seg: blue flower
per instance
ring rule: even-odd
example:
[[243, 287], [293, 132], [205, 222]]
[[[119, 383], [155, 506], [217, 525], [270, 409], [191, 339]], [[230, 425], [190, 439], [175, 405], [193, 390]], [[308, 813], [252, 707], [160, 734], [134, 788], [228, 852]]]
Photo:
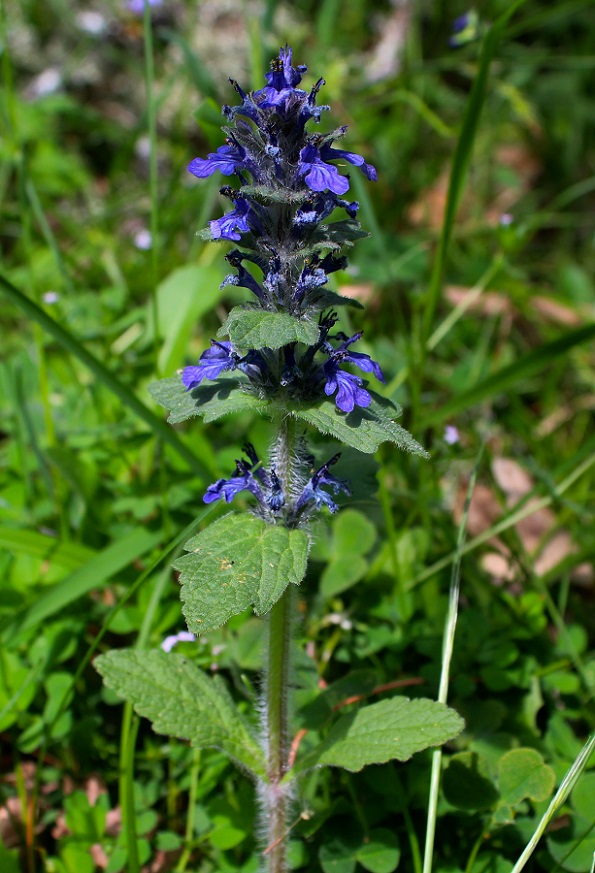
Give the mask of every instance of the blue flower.
[[247, 464], [242, 461], [237, 461], [234, 473], [230, 479], [220, 479], [215, 483], [209, 486], [203, 497], [203, 502], [209, 504], [221, 498], [225, 500], [229, 504], [239, 491], [248, 490], [256, 496], [260, 503], [264, 506], [265, 502], [264, 496], [258, 483]]
[[244, 268], [241, 263], [232, 262], [232, 264], [238, 271], [238, 276], [231, 275], [226, 276], [220, 286], [220, 290], [229, 285], [244, 287], [253, 292], [261, 301], [265, 301], [265, 296], [263, 288], [254, 278], [249, 271]]
[[324, 285], [328, 282], [328, 276], [324, 269], [318, 264], [314, 262], [306, 265], [303, 269], [295, 286], [292, 296], [292, 300], [294, 304], [299, 304], [308, 296], [308, 292], [314, 291]]
[[356, 405], [364, 408], [370, 406], [371, 396], [363, 387], [363, 380], [359, 377], [341, 370], [335, 362], [331, 360], [324, 365], [326, 381], [324, 389], [327, 396], [331, 396], [337, 391], [335, 400], [338, 408], [347, 413], [351, 412]]
[[320, 148], [320, 156], [322, 160], [326, 161], [339, 159], [343, 159], [356, 166], [360, 167], [366, 178], [372, 181], [377, 181], [377, 172], [374, 166], [367, 164], [362, 156], [344, 150], [332, 148], [327, 142]]
[[452, 24], [452, 34], [448, 41], [451, 48], [458, 48], [477, 39], [481, 32], [481, 27], [479, 17], [476, 10], [472, 9], [455, 19]]
[[233, 241], [241, 241], [241, 233], [249, 233], [255, 227], [259, 227], [259, 222], [248, 198], [226, 185], [219, 192], [233, 201], [234, 209], [219, 219], [210, 221], [209, 225], [213, 239], [225, 239]]
[[204, 503], [211, 503], [222, 497], [229, 504], [238, 492], [246, 490], [252, 493], [256, 497], [263, 508], [275, 513], [283, 507], [285, 500], [280, 481], [273, 468], [270, 472], [263, 468], [252, 444], [248, 443], [242, 448], [250, 461], [236, 459], [236, 467], [232, 476], [228, 479], [221, 479], [209, 487], [203, 497]]
[[230, 342], [220, 342], [212, 340], [213, 345], [200, 356], [198, 365], [186, 367], [182, 373], [182, 381], [188, 391], [200, 384], [204, 378], [214, 380], [224, 371], [236, 369], [241, 360], [239, 356], [233, 350]]
[[274, 386], [271, 380], [271, 373], [263, 352], [267, 351], [249, 350], [245, 356], [238, 361], [237, 368], [254, 383], [272, 390]]
[[326, 163], [322, 159], [318, 148], [311, 143], [301, 149], [298, 167], [299, 175], [304, 176], [304, 180], [310, 189], [317, 192], [322, 192], [328, 189], [334, 193], [342, 195], [349, 189], [349, 181], [347, 177], [341, 176], [336, 167]]
[[296, 69], [292, 65], [292, 49], [286, 44], [285, 48], [281, 48], [278, 57], [271, 62], [271, 71], [265, 75], [268, 85], [253, 94], [260, 108], [271, 108], [280, 109], [286, 112], [291, 108], [291, 103], [297, 98], [305, 97], [306, 93], [300, 89], [296, 90], [296, 86], [301, 82], [302, 76], [307, 70], [307, 66], [299, 65]]
[[296, 504], [295, 510], [296, 515], [301, 511], [308, 501], [313, 500], [317, 508], [321, 508], [325, 504], [333, 514], [336, 512], [338, 507], [328, 492], [322, 490], [322, 485], [328, 485], [337, 495], [341, 490], [348, 495], [351, 493], [346, 481], [338, 479], [329, 472], [329, 467], [335, 464], [340, 459], [340, 452], [334, 456], [325, 464], [320, 467], [312, 476], [304, 488]]
[[270, 301], [282, 302], [283, 298], [284, 278], [281, 269], [281, 261], [278, 255], [275, 254], [269, 261], [264, 278], [263, 285]]
[[317, 196], [305, 201], [297, 211], [294, 217], [294, 225], [300, 229], [310, 226], [314, 227], [320, 222], [330, 215], [336, 207], [341, 207], [345, 209], [350, 218], [355, 218], [360, 204], [356, 201], [350, 202], [339, 197], [335, 194], [331, 192], [321, 192]]
[[245, 149], [238, 145], [228, 142], [228, 144], [219, 147], [215, 153], [209, 153], [206, 159], [198, 157], [192, 160], [186, 169], [194, 175], [200, 178], [205, 178], [218, 171], [225, 175], [231, 175], [238, 169], [248, 169], [249, 165], [246, 159], [247, 155]]
[[368, 354], [350, 351], [347, 348], [362, 337], [362, 332], [358, 332], [351, 337], [347, 339], [336, 349], [332, 350], [331, 355], [335, 361], [339, 361], [353, 363], [365, 372], [371, 372], [380, 381], [384, 383], [385, 379], [378, 363], [372, 360]]
[[145, 5], [152, 7], [158, 7], [163, 4], [163, 0], [129, 0], [126, 4], [128, 10], [134, 14], [139, 15], [143, 14]]
[[328, 111], [331, 107], [327, 105], [316, 106], [316, 97], [321, 87], [326, 84], [324, 79], [320, 78], [312, 88], [308, 97], [302, 104], [300, 115], [300, 126], [303, 130], [304, 125], [310, 118], [314, 118], [315, 123], [319, 123], [322, 111]]
[[[343, 342], [337, 349], [333, 348], [328, 340], [323, 339], [323, 347], [329, 356], [328, 360], [323, 366], [323, 372], [325, 380], [324, 390], [327, 396], [331, 396], [336, 393], [336, 403], [339, 409], [347, 413], [351, 412], [356, 405], [364, 408], [370, 406], [371, 396], [365, 389], [361, 378], [340, 369], [340, 363], [353, 363], [365, 372], [371, 372], [381, 382], [385, 381], [380, 366], [366, 354], [349, 351], [348, 347], [360, 338], [362, 334], [358, 333]], [[326, 329], [326, 325], [322, 325], [323, 333]]]
[[249, 118], [258, 124], [260, 124], [262, 113], [254, 100], [252, 96], [243, 91], [239, 84], [236, 80], [230, 78], [229, 81], [242, 99], [242, 105], [231, 107], [225, 104], [222, 108], [224, 116], [232, 122], [236, 114], [240, 114]]

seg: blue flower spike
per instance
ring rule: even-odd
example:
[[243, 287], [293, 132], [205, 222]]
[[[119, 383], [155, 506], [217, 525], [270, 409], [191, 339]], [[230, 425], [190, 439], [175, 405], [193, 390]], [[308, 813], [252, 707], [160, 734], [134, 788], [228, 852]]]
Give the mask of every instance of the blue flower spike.
[[[190, 173], [203, 180], [217, 172], [234, 179], [220, 189], [220, 194], [231, 202], [232, 210], [210, 222], [204, 238], [239, 244], [225, 256], [232, 270], [224, 279], [220, 288], [234, 286], [251, 292], [249, 302], [235, 308], [224, 326], [230, 339], [216, 342], [200, 356], [198, 363], [182, 370], [182, 383], [199, 405], [211, 394], [198, 390], [204, 381], [226, 380], [226, 391], [251, 393], [285, 416], [296, 407], [325, 406], [324, 415], [343, 417], [358, 409], [369, 409], [373, 399], [363, 375], [385, 382], [380, 365], [367, 354], [352, 350], [362, 333], [349, 336], [334, 330], [339, 317], [333, 307], [349, 303], [329, 288], [330, 275], [348, 267], [342, 249], [364, 234], [357, 219], [359, 203], [345, 197], [351, 184], [346, 170], [356, 167], [369, 181], [377, 181], [377, 170], [360, 154], [337, 146], [348, 130], [343, 125], [324, 135], [308, 129], [331, 107], [317, 104], [318, 95], [325, 82], [320, 77], [308, 91], [301, 86], [307, 67], [294, 64], [292, 50], [287, 44], [272, 61], [263, 88], [248, 92], [234, 79], [229, 80], [239, 99], [239, 105], [223, 107], [226, 142], [205, 158], [197, 157], [187, 166]], [[340, 492], [350, 493], [346, 482], [333, 476], [329, 469], [338, 461], [338, 453], [314, 472], [303, 436], [290, 457], [281, 447], [279, 434], [265, 466], [248, 443], [232, 475], [209, 486], [203, 498], [206, 504], [221, 500], [229, 504], [239, 492], [249, 491], [258, 501], [254, 511], [268, 522], [297, 526], [315, 510], [325, 506], [333, 513], [338, 509], [334, 497]], [[347, 427], [358, 428], [358, 419], [352, 416]], [[332, 219], [338, 209], [344, 213], [339, 221]], [[367, 413], [371, 421], [376, 414], [373, 409]], [[235, 378], [225, 379], [232, 370]]]

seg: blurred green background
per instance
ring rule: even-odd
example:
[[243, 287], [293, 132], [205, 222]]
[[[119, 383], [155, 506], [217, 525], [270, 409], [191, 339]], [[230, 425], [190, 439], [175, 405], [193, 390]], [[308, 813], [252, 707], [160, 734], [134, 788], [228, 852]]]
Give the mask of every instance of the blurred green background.
[[[467, 731], [447, 750], [434, 869], [446, 871], [508, 871], [595, 722], [595, 598], [593, 572], [595, 165], [595, 8], [591, 2], [485, 0], [472, 11], [463, 2], [185, 2], [166, 2], [152, 8], [150, 25], [125, 3], [3, 0], [1, 20], [0, 175], [1, 244], [0, 483], [0, 731], [2, 742], [0, 869], [89, 873], [130, 869], [120, 815], [125, 801], [134, 807], [141, 865], [150, 871], [256, 871], [253, 788], [216, 752], [199, 754], [121, 713], [90, 664], [92, 652], [127, 644], [154, 647], [184, 628], [171, 561], [188, 525], [203, 523], [202, 495], [208, 483], [228, 474], [245, 438], [265, 453], [271, 436], [267, 421], [242, 416], [173, 429], [151, 401], [146, 385], [196, 360], [243, 291], [218, 287], [227, 271], [221, 246], [204, 244], [195, 233], [222, 213], [221, 176], [198, 182], [184, 170], [188, 162], [222, 144], [220, 104], [235, 102], [228, 76], [256, 89], [280, 44], [292, 43], [295, 63], [307, 63], [306, 87], [325, 77], [323, 130], [348, 123], [346, 145], [379, 169], [376, 185], [351, 175], [360, 220], [371, 235], [349, 252], [349, 269], [333, 276], [334, 286], [367, 306], [341, 315], [344, 331], [365, 330], [361, 347], [379, 361], [387, 377], [384, 393], [404, 406], [403, 423], [433, 454], [429, 463], [383, 448], [376, 461], [345, 451], [336, 474], [353, 482], [354, 498], [340, 514], [317, 522], [308, 578], [300, 591], [301, 624], [296, 675], [295, 729], [311, 724], [313, 706], [354, 696], [378, 696], [403, 683], [409, 696], [436, 696], [448, 583], [468, 482], [484, 444], [470, 510], [450, 703], [467, 718]], [[329, 872], [420, 870], [430, 758], [421, 754], [409, 765], [374, 767], [360, 775], [328, 771], [308, 778], [296, 803], [293, 868]], [[179, 648], [208, 670], [220, 671], [249, 709], [258, 680], [262, 623], [245, 614], [223, 631]], [[594, 849], [595, 760], [532, 862], [532, 870], [588, 871]], [[532, 789], [510, 792], [505, 779], [515, 750], [537, 774]], [[468, 15], [453, 44], [453, 21]]]

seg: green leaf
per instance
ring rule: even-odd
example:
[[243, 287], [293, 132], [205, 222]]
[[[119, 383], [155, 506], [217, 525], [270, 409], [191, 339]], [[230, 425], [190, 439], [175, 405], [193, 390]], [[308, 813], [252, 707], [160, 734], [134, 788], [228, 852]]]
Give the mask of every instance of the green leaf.
[[327, 224], [319, 224], [311, 238], [311, 242], [317, 242], [323, 244], [334, 244], [341, 246], [346, 244], [350, 245], [357, 240], [366, 238], [370, 235], [368, 231], [363, 230], [360, 223], [355, 219], [345, 219]]
[[364, 555], [371, 549], [375, 542], [377, 533], [375, 525], [361, 512], [351, 508], [339, 513], [333, 525], [333, 535], [332, 550], [335, 556], [346, 555]]
[[474, 752], [467, 751], [451, 757], [443, 776], [443, 789], [446, 799], [452, 806], [469, 811], [479, 811], [489, 809], [495, 805], [499, 796], [491, 778], [488, 765], [485, 759]]
[[566, 826], [551, 834], [547, 839], [547, 847], [552, 857], [562, 869], [571, 873], [586, 873], [592, 869], [593, 859], [595, 855], [595, 831], [593, 819], [592, 802], [591, 809], [587, 819], [577, 815], [573, 815]]
[[338, 409], [334, 402], [324, 399], [311, 406], [292, 410], [292, 414], [314, 426], [322, 433], [331, 435], [340, 441], [364, 453], [374, 453], [382, 442], [388, 441], [394, 443], [400, 448], [423, 457], [430, 457], [427, 453], [406, 430], [391, 419], [400, 415], [400, 410], [387, 401], [374, 394], [374, 398], [368, 408], [356, 407], [352, 412], [345, 414]]
[[586, 819], [593, 814], [594, 801], [595, 795], [595, 772], [584, 773], [572, 791], [572, 804], [576, 813]]
[[167, 421], [173, 425], [199, 415], [204, 417], [205, 422], [210, 422], [224, 415], [247, 410], [262, 411], [266, 408], [266, 403], [247, 391], [242, 383], [237, 378], [221, 376], [214, 382], [200, 385], [188, 392], [179, 376], [163, 379], [148, 386], [148, 390], [157, 403], [170, 411]]
[[357, 697], [362, 698], [369, 695], [379, 683], [379, 677], [375, 670], [352, 670], [348, 674], [329, 686], [321, 693], [310, 699], [298, 709], [296, 716], [300, 726], [310, 730], [320, 730], [332, 715], [335, 708], [345, 705], [347, 700]]
[[330, 307], [345, 306], [361, 310], [365, 308], [363, 304], [358, 300], [354, 298], [344, 296], [323, 288], [319, 288], [316, 294], [310, 292], [308, 299], [308, 305], [317, 310], [322, 310]]
[[356, 858], [357, 844], [353, 834], [348, 831], [340, 835], [333, 835], [325, 840], [319, 851], [319, 858], [320, 864], [324, 873], [354, 873], [356, 866]]
[[221, 627], [231, 617], [252, 606], [257, 614], [263, 615], [276, 603], [289, 583], [299, 584], [305, 576], [309, 543], [308, 536], [302, 531], [271, 525], [248, 513], [232, 513], [216, 521], [188, 542], [185, 547], [191, 553], [179, 559], [174, 566], [181, 574], [183, 610], [190, 630], [198, 634]]
[[312, 346], [318, 341], [320, 333], [318, 324], [314, 321], [297, 318], [285, 312], [270, 312], [253, 309], [247, 309], [240, 306], [233, 309], [218, 332], [219, 337], [229, 336], [232, 343], [240, 349], [253, 349], [258, 350], [264, 348], [278, 349], [293, 342], [299, 342]]
[[90, 845], [80, 840], [78, 836], [74, 837], [68, 837], [60, 844], [60, 856], [67, 873], [92, 873], [96, 868], [90, 853]]
[[371, 548], [376, 538], [376, 528], [362, 512], [349, 508], [338, 514], [333, 524], [333, 537], [328, 562], [323, 571], [320, 582], [321, 593], [326, 597], [331, 597], [344, 591], [356, 584], [365, 574], [369, 564], [363, 557]]
[[499, 787], [502, 805], [514, 806], [519, 804], [524, 799], [528, 798], [534, 801], [545, 801], [550, 797], [555, 785], [555, 774], [551, 767], [545, 764], [542, 757], [536, 750], [529, 748], [518, 748], [510, 751], [503, 755], [499, 763]]
[[156, 848], [160, 851], [168, 852], [175, 851], [181, 848], [183, 844], [181, 836], [173, 831], [162, 830], [157, 832], [155, 841], [156, 843]]
[[100, 842], [105, 832], [106, 819], [109, 808], [108, 796], [104, 794], [98, 796], [93, 806], [84, 791], [76, 791], [64, 798], [64, 810], [66, 824], [70, 831], [80, 839], [85, 838], [91, 843]]
[[0, 547], [11, 551], [50, 561], [52, 566], [58, 566], [68, 570], [73, 570], [94, 556], [94, 550], [77, 542], [60, 541], [54, 536], [3, 525], [0, 529]]
[[347, 590], [357, 583], [366, 573], [369, 564], [362, 556], [346, 554], [333, 559], [324, 569], [320, 581], [320, 590], [322, 595], [327, 598], [333, 597]]
[[332, 728], [326, 738], [319, 746], [307, 753], [298, 761], [295, 771], [299, 772], [319, 766], [338, 766], [356, 772], [371, 764], [384, 763], [390, 760], [406, 761], [414, 754], [427, 748], [440, 745], [458, 735], [464, 726], [463, 719], [453, 710], [440, 703], [426, 699], [411, 700], [398, 697], [370, 705], [342, 716]]
[[9, 849], [4, 846], [3, 843], [0, 843], [0, 869], [2, 869], [3, 873], [21, 873], [22, 869], [20, 862], [18, 849]]
[[198, 748], [216, 747], [254, 774], [264, 778], [266, 770], [264, 757], [253, 729], [237, 709], [221, 677], [209, 676], [182, 656], [161, 651], [133, 650], [114, 650], [95, 659], [94, 663], [107, 685], [121, 697], [132, 702], [136, 713], [151, 720], [155, 732], [189, 740]]
[[356, 857], [360, 864], [371, 873], [392, 873], [398, 866], [400, 859], [400, 850], [398, 838], [392, 831], [382, 828], [371, 830], [368, 841], [357, 851]]

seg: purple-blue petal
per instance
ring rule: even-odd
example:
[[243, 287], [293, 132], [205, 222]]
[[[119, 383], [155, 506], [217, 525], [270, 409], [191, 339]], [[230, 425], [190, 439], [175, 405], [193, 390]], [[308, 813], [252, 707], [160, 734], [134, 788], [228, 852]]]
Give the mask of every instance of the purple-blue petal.
[[328, 189], [337, 194], [345, 194], [349, 188], [349, 183], [348, 179], [340, 174], [336, 168], [321, 161], [310, 164], [308, 171], [305, 176], [305, 181], [309, 188], [314, 191], [321, 192]]
[[364, 158], [360, 155], [340, 149], [333, 149], [328, 145], [324, 145], [320, 151], [320, 155], [321, 159], [326, 161], [338, 159], [343, 159], [355, 166], [359, 167], [367, 178], [372, 181], [377, 181], [377, 172], [374, 166], [365, 162]]
[[225, 145], [218, 148], [216, 152], [208, 154], [207, 158], [205, 159], [199, 157], [192, 160], [187, 168], [190, 173], [200, 178], [205, 178], [218, 171], [225, 175], [230, 175], [234, 173], [238, 167], [242, 166], [244, 156], [237, 147]]
[[373, 360], [367, 355], [363, 353], [353, 352], [350, 352], [342, 359], [354, 364], [365, 372], [371, 372], [380, 381], [384, 383], [385, 381], [382, 371], [378, 363]]
[[204, 378], [215, 380], [223, 370], [236, 369], [238, 357], [234, 354], [230, 342], [214, 342], [212, 346], [204, 352], [200, 357], [198, 365], [186, 367], [182, 373], [182, 380], [187, 390], [199, 385]]
[[185, 387], [188, 390], [197, 385], [201, 382], [205, 374], [204, 369], [199, 366], [187, 366], [182, 373], [182, 380]]
[[241, 233], [245, 233], [250, 231], [250, 227], [248, 222], [249, 204], [244, 199], [239, 199], [236, 203], [234, 210], [227, 214], [216, 220], [212, 220], [209, 224], [212, 235], [214, 239], [227, 239], [233, 241], [237, 241], [241, 240]]
[[328, 397], [337, 392], [335, 401], [338, 408], [347, 413], [352, 412], [355, 406], [366, 407], [370, 405], [371, 399], [371, 395], [362, 387], [362, 380], [358, 377], [341, 370], [335, 366], [328, 367], [326, 364], [325, 369], [327, 372], [327, 380], [324, 390]]

